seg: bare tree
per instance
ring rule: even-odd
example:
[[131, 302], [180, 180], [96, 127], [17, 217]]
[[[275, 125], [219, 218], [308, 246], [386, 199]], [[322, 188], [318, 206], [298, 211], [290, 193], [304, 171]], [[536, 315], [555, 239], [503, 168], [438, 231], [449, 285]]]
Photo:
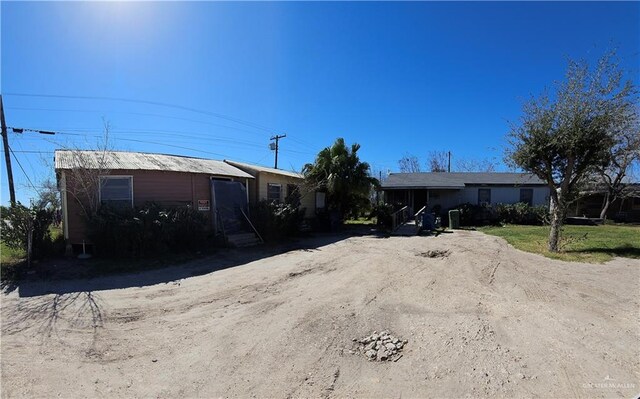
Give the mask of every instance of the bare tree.
[[36, 206], [41, 209], [49, 208], [54, 210], [60, 208], [60, 198], [58, 188], [55, 182], [51, 179], [47, 179], [41, 183], [40, 189], [38, 191], [38, 197], [35, 203]]
[[621, 121], [621, 125], [616, 127], [614, 134], [614, 144], [610, 149], [609, 154], [608, 165], [605, 163], [597, 167], [596, 173], [599, 177], [598, 181], [604, 186], [605, 194], [601, 211], [600, 218], [606, 219], [606, 215], [611, 203], [618, 199], [622, 199], [629, 195], [628, 187], [625, 183], [625, 179], [628, 175], [634, 163], [640, 161], [640, 125], [638, 115], [638, 110], [634, 109], [628, 116]]
[[98, 142], [96, 150], [86, 151], [79, 149], [68, 149], [70, 158], [67, 160], [68, 166], [64, 168], [63, 175], [58, 177], [61, 181], [61, 191], [67, 196], [68, 200], [73, 199], [79, 205], [84, 217], [88, 219], [95, 215], [99, 207], [100, 203], [99, 193], [101, 182], [101, 177], [109, 174], [108, 159], [110, 152], [109, 134], [110, 126], [108, 122], [104, 122], [104, 135], [101, 142]]
[[449, 168], [449, 163], [448, 159], [449, 155], [446, 151], [430, 151], [428, 158], [427, 165], [431, 172], [447, 172]]
[[402, 173], [417, 173], [421, 172], [420, 162], [417, 156], [408, 153], [404, 153], [406, 154], [398, 161], [401, 174]]
[[462, 172], [494, 172], [496, 164], [492, 161], [488, 159], [480, 159], [469, 158], [465, 159], [461, 159], [456, 162], [456, 170]]

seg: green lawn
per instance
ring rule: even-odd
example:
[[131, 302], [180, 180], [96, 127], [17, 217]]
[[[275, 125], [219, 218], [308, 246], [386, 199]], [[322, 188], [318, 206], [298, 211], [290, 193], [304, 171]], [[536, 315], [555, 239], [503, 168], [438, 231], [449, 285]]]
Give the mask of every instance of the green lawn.
[[551, 258], [569, 261], [577, 261], [595, 263], [603, 263], [616, 256], [640, 259], [640, 226], [616, 225], [586, 226], [564, 226], [561, 241], [561, 253], [550, 253], [547, 249], [547, 243], [549, 231], [549, 226], [529, 226], [509, 225], [502, 227], [485, 227], [478, 230], [485, 233], [501, 237], [518, 249], [529, 252], [538, 253]]
[[361, 217], [357, 219], [348, 219], [343, 222], [347, 225], [375, 225], [377, 221], [376, 217], [375, 217], [368, 219], [364, 217]]
[[11, 265], [16, 263], [21, 260], [26, 258], [26, 254], [21, 250], [8, 247], [4, 242], [0, 242], [0, 265]]

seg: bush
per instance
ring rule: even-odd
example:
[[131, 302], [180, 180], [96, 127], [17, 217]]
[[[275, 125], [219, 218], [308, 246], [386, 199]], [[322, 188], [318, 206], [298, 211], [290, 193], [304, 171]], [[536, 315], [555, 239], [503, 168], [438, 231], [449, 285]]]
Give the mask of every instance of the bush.
[[27, 251], [29, 231], [32, 231], [32, 259], [40, 259], [44, 257], [52, 255], [54, 251], [54, 246], [49, 229], [54, 219], [54, 211], [48, 209], [35, 206], [28, 208], [18, 202], [14, 206], [8, 207], [0, 207], [0, 226], [2, 234], [2, 241], [9, 247], [22, 250]]
[[374, 205], [369, 217], [377, 217], [377, 224], [379, 228], [387, 230], [392, 228], [392, 215], [395, 210], [393, 205], [388, 203], [382, 203]]
[[[460, 226], [479, 226], [493, 224], [497, 223], [498, 219], [496, 214], [493, 208], [467, 203], [465, 203], [449, 209], [449, 210], [456, 209], [460, 211]], [[443, 225], [448, 226], [448, 210], [443, 218]]]
[[251, 207], [251, 220], [254, 226], [258, 231], [263, 239], [268, 242], [272, 242], [279, 241], [287, 237], [294, 236], [299, 233], [299, 228], [306, 210], [289, 203], [276, 203], [263, 200]]
[[134, 257], [138, 258], [158, 255], [169, 252], [180, 252], [196, 250], [202, 247], [207, 240], [207, 220], [204, 214], [190, 207], [182, 208], [163, 209], [158, 204], [148, 203], [141, 207], [128, 208], [119, 208], [106, 205], [102, 205], [97, 212], [89, 221], [89, 237], [94, 244], [95, 255], [106, 257]]
[[526, 203], [518, 203], [514, 204], [497, 204], [495, 208], [498, 218], [501, 223], [527, 225], [542, 225], [548, 217], [548, 208], [545, 206], [532, 206]]

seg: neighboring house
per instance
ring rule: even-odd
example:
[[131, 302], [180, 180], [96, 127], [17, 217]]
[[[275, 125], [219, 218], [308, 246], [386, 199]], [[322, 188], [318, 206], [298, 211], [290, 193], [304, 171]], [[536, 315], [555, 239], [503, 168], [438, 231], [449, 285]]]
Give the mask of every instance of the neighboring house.
[[[133, 152], [105, 151], [78, 151], [56, 150], [55, 155], [55, 170], [62, 198], [64, 236], [67, 243], [71, 245], [78, 245], [88, 241], [86, 219], [83, 214], [83, 207], [87, 207], [87, 189], [99, 203], [127, 204], [139, 206], [149, 202], [154, 202], [167, 207], [190, 206], [207, 215], [214, 230], [219, 227], [218, 218], [222, 219], [226, 216], [219, 211], [226, 208], [228, 217], [233, 218], [239, 205], [245, 207], [250, 197], [247, 188], [254, 179], [251, 175], [223, 161], [170, 155]], [[88, 188], [80, 189], [82, 181]]]
[[[607, 214], [607, 218], [615, 221], [624, 222], [640, 222], [640, 183], [630, 183], [625, 186], [625, 197], [621, 199], [619, 198], [612, 202], [609, 206]], [[585, 216], [591, 218], [599, 218], [604, 203], [605, 195], [605, 189], [600, 190], [596, 190], [581, 197], [573, 204], [569, 208], [569, 216]]]
[[301, 207], [305, 209], [305, 218], [311, 218], [315, 217], [316, 207], [316, 195], [314, 190], [308, 190], [304, 185], [304, 178], [302, 174], [284, 170], [250, 164], [227, 160], [225, 160], [226, 163], [244, 171], [255, 178], [249, 182], [249, 199], [250, 203], [256, 203], [263, 200], [282, 202], [295, 190], [299, 191], [301, 198]]
[[392, 173], [381, 184], [386, 202], [407, 205], [416, 211], [426, 205], [430, 211], [435, 207], [444, 210], [465, 203], [490, 206], [500, 203], [509, 204], [523, 202], [532, 205], [549, 205], [549, 188], [546, 183], [532, 174], [518, 173], [465, 173], [429, 172], [427, 173]]

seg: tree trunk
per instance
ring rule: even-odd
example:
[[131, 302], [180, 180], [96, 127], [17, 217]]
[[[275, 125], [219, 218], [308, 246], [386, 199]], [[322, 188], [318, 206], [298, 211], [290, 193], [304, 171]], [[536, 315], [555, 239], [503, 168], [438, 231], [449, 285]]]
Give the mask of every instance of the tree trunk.
[[605, 193], [605, 196], [601, 212], [600, 213], [600, 218], [604, 220], [606, 219], [606, 215], [611, 202], [611, 197], [609, 192]]
[[550, 231], [549, 235], [548, 248], [550, 252], [558, 252], [559, 246], [560, 234], [564, 217], [565, 207], [564, 200], [560, 190], [555, 191], [551, 190], [550, 217]]

